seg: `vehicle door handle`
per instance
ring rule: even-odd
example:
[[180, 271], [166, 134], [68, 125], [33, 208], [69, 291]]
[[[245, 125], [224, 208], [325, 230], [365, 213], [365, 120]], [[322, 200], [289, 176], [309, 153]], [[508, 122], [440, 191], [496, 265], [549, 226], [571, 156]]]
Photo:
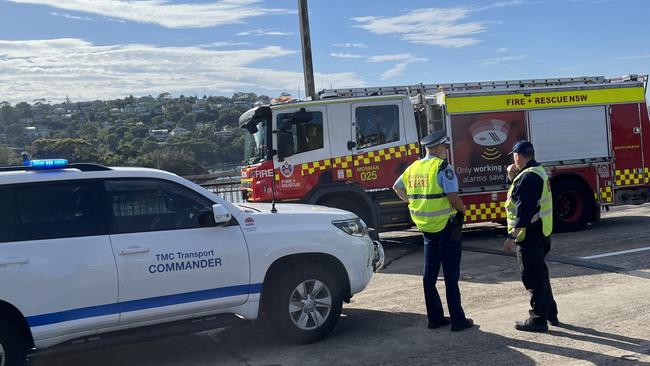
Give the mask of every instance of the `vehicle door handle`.
[[133, 254], [146, 253], [150, 251], [150, 249], [145, 247], [139, 247], [135, 246], [133, 247], [129, 247], [125, 249], [120, 250], [119, 253], [121, 255], [129, 255]]
[[23, 265], [29, 263], [29, 259], [24, 257], [2, 257], [4, 258], [0, 258], [0, 266], [17, 265]]

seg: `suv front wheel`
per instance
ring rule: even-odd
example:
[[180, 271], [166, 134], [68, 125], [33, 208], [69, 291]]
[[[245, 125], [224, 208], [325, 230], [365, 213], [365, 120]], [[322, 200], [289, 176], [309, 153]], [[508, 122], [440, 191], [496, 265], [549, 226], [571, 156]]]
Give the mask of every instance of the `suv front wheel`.
[[342, 310], [342, 287], [334, 275], [319, 266], [301, 266], [279, 278], [272, 287], [269, 295], [270, 307], [269, 316], [274, 329], [280, 330], [284, 338], [297, 343], [308, 343], [317, 341], [329, 334], [338, 321]]
[[24, 344], [23, 340], [13, 328], [11, 325], [4, 321], [0, 320], [0, 366], [21, 366], [25, 364], [27, 347]]

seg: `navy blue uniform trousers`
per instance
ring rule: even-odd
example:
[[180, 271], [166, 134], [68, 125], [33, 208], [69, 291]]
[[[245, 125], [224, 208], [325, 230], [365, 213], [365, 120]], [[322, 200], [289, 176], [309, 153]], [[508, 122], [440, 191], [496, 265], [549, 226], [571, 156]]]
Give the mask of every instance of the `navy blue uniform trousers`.
[[462, 251], [460, 242], [455, 242], [450, 240], [450, 225], [448, 224], [442, 231], [435, 233], [423, 232], [424, 240], [424, 251], [425, 257], [423, 279], [423, 283], [427, 315], [429, 323], [435, 323], [440, 321], [444, 317], [444, 312], [439, 294], [436, 288], [436, 284], [441, 265], [443, 268], [447, 302], [452, 325], [457, 324], [462, 324], [465, 320], [465, 314], [461, 304], [461, 297], [458, 284], [460, 277], [460, 264]]
[[517, 255], [523, 284], [530, 294], [530, 304], [531, 308], [529, 314], [531, 320], [538, 324], [546, 324], [547, 318], [557, 318], [558, 312], [557, 305], [555, 301], [550, 283], [548, 269], [545, 263], [545, 258], [551, 248], [551, 241], [550, 237], [544, 237], [540, 223], [536, 223], [527, 228], [526, 239], [517, 245]]

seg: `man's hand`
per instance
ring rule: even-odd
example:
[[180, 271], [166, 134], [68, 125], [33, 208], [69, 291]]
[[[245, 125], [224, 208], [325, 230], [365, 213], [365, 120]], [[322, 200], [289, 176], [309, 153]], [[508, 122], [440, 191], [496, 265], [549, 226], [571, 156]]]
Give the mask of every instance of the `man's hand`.
[[517, 246], [515, 239], [506, 238], [505, 242], [504, 240], [503, 250], [507, 252], [514, 252]]
[[507, 167], [508, 178], [511, 182], [516, 177], [519, 172], [519, 169], [516, 168], [515, 164], [512, 164]]
[[393, 189], [398, 196], [399, 198], [408, 203], [409, 202], [407, 193], [405, 189], [400, 187], [394, 184]]

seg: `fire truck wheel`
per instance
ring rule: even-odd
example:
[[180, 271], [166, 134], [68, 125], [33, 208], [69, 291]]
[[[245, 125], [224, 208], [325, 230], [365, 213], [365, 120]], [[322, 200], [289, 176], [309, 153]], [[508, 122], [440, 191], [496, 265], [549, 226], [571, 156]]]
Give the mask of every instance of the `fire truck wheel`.
[[594, 205], [588, 193], [589, 189], [585, 185], [580, 182], [569, 180], [560, 180], [552, 185], [554, 216], [554, 222], [553, 224], [555, 232], [561, 232], [576, 231], [582, 229], [587, 223]]
[[331, 198], [319, 203], [321, 205], [341, 209], [352, 212], [361, 218], [365, 222], [367, 226], [373, 228], [375, 227], [374, 222], [370, 217], [370, 215], [365, 208], [361, 205], [353, 201], [353, 199], [349, 198], [335, 197], [337, 198]]

